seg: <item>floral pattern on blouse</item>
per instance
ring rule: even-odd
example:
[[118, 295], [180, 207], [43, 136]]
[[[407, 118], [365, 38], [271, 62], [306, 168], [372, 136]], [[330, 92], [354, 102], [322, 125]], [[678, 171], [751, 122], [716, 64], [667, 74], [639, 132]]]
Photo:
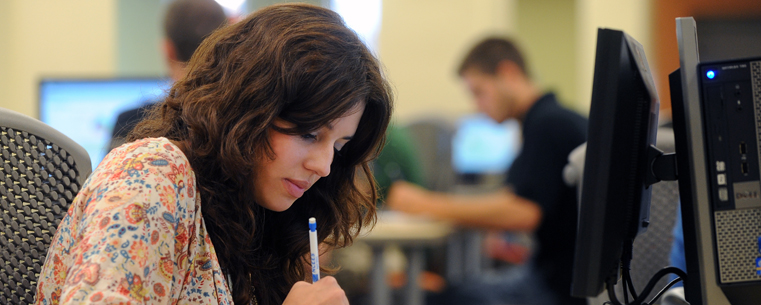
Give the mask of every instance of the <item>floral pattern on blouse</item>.
[[164, 137], [141, 140], [123, 145], [110, 153], [86, 181], [58, 228], [52, 242], [37, 285], [36, 304], [234, 304], [202, 218], [200, 198], [196, 191], [195, 177], [187, 159], [179, 149]]

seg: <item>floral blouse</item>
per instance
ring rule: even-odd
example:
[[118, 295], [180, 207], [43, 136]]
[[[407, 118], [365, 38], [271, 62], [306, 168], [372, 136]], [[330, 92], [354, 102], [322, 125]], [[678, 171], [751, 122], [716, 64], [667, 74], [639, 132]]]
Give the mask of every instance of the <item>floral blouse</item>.
[[232, 297], [224, 278], [202, 217], [200, 198], [196, 192], [195, 177], [187, 159], [179, 149], [164, 137], [141, 140], [123, 145], [110, 153], [87, 180], [58, 228], [47, 255], [37, 288], [36, 304], [232, 304]]

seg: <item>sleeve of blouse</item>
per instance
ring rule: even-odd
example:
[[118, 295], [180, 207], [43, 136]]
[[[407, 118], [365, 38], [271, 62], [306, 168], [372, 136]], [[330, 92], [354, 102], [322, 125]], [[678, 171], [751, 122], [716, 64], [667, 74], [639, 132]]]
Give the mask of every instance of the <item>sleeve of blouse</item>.
[[87, 304], [91, 303], [124, 304], [169, 304], [172, 298], [180, 293], [186, 279], [189, 239], [193, 235], [195, 208], [193, 192], [186, 191], [186, 182], [192, 181], [192, 173], [186, 159], [175, 152], [161, 153], [153, 151], [146, 153], [129, 154], [119, 165], [103, 173], [103, 179], [84, 200], [85, 204], [82, 216], [72, 235], [75, 241], [66, 257], [73, 260], [67, 273], [61, 293], [61, 304]]

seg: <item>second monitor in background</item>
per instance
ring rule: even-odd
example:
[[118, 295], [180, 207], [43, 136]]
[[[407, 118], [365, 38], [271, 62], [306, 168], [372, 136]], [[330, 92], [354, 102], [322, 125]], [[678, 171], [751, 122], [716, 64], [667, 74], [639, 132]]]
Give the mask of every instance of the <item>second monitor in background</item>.
[[452, 166], [457, 176], [458, 182], [464, 184], [478, 184], [485, 175], [501, 175], [505, 173], [512, 163], [519, 150], [521, 142], [520, 127], [517, 121], [509, 120], [500, 124], [482, 114], [465, 115], [458, 120], [456, 130], [452, 139]]
[[132, 109], [161, 100], [171, 85], [170, 80], [162, 78], [97, 78], [89, 79], [59, 78], [42, 80], [39, 87], [39, 113], [40, 120], [65, 134], [86, 149], [91, 158], [93, 169], [98, 165], [108, 151], [108, 147], [114, 125], [119, 114], [124, 111]]

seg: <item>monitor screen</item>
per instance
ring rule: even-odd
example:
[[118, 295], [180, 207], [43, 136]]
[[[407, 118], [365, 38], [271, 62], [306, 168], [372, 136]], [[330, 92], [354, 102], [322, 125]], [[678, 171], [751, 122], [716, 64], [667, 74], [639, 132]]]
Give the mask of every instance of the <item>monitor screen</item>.
[[630, 258], [633, 240], [648, 224], [651, 188], [645, 178], [650, 167], [648, 152], [656, 139], [659, 103], [654, 84], [642, 46], [635, 40], [623, 32], [609, 29], [599, 29], [598, 34], [587, 145], [584, 168], [571, 294], [578, 297], [591, 297], [600, 294], [606, 284], [610, 287], [618, 281], [621, 266], [627, 264], [625, 252]]
[[93, 169], [97, 166], [107, 153], [109, 143], [116, 118], [121, 112], [161, 100], [171, 85], [171, 80], [159, 78], [121, 78], [107, 79], [45, 79], [40, 82], [39, 91], [39, 114], [40, 120], [58, 130], [85, 148], [90, 156]]
[[452, 161], [453, 169], [459, 174], [500, 174], [506, 172], [518, 152], [520, 144], [520, 130], [518, 122], [509, 120], [500, 124], [482, 114], [462, 116], [458, 121], [456, 130], [452, 140]]

